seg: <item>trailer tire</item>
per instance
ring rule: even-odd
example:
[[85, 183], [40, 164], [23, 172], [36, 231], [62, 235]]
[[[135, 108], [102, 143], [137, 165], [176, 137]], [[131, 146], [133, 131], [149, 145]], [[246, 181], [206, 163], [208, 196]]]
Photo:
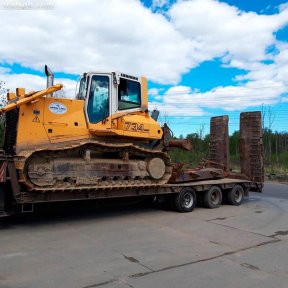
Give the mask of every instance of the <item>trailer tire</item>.
[[233, 188], [228, 191], [227, 192], [227, 203], [231, 205], [238, 206], [241, 204], [244, 197], [244, 191], [242, 187], [242, 186], [236, 184]]
[[195, 191], [190, 187], [186, 187], [182, 189], [180, 193], [176, 194], [174, 200], [175, 207], [177, 211], [182, 213], [187, 212], [191, 212], [195, 208], [197, 200]]
[[205, 208], [217, 208], [221, 205], [222, 201], [222, 192], [220, 188], [216, 186], [212, 186], [211, 188], [204, 193], [203, 199], [203, 203]]

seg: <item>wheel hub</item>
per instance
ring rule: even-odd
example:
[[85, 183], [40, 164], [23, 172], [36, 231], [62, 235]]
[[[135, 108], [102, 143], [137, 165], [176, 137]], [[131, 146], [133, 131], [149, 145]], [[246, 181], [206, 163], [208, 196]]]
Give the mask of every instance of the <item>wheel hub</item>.
[[186, 208], [188, 208], [192, 207], [193, 203], [193, 197], [188, 193], [187, 192], [184, 196], [183, 206]]

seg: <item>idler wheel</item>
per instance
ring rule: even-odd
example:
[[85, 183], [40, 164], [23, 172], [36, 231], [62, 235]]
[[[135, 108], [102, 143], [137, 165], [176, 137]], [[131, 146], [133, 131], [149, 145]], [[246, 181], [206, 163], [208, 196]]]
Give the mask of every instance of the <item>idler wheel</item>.
[[157, 180], [163, 177], [165, 173], [165, 169], [166, 169], [164, 161], [160, 158], [153, 158], [149, 160], [147, 164], [147, 170], [149, 174], [152, 178]]

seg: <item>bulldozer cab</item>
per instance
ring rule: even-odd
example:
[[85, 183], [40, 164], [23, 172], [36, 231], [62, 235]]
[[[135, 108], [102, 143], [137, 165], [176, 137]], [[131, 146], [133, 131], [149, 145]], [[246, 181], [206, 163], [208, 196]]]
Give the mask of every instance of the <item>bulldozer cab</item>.
[[97, 73], [90, 72], [84, 74], [80, 81], [79, 90], [77, 98], [85, 100], [85, 107], [87, 122], [91, 124], [96, 124], [103, 121], [111, 115], [121, 112], [132, 112], [141, 110], [142, 100], [142, 96], [145, 97], [145, 95], [141, 95], [141, 81], [139, 78], [120, 73]]
[[90, 72], [84, 74], [80, 81], [79, 90], [76, 98], [86, 101], [84, 107], [86, 120], [88, 128], [90, 134], [96, 136], [104, 136], [108, 135], [115, 136], [134, 137], [146, 140], [157, 139], [161, 139], [162, 135], [162, 130], [159, 124], [154, 119], [149, 116], [148, 109], [147, 80], [145, 77], [137, 77], [117, 72], [107, 73]]

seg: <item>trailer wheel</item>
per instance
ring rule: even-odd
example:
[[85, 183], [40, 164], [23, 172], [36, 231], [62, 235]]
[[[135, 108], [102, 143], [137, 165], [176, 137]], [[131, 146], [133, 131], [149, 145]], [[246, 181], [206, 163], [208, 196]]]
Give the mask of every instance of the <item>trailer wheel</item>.
[[231, 205], [238, 206], [241, 204], [244, 196], [244, 191], [241, 185], [235, 185], [234, 187], [227, 192], [227, 203]]
[[196, 195], [195, 191], [191, 188], [190, 187], [186, 187], [182, 189], [181, 192], [176, 195], [174, 199], [175, 207], [178, 212], [191, 212], [195, 208], [196, 202]]
[[217, 208], [221, 205], [222, 201], [222, 192], [220, 188], [216, 186], [212, 186], [209, 190], [204, 193], [203, 200], [204, 207], [209, 208]]

